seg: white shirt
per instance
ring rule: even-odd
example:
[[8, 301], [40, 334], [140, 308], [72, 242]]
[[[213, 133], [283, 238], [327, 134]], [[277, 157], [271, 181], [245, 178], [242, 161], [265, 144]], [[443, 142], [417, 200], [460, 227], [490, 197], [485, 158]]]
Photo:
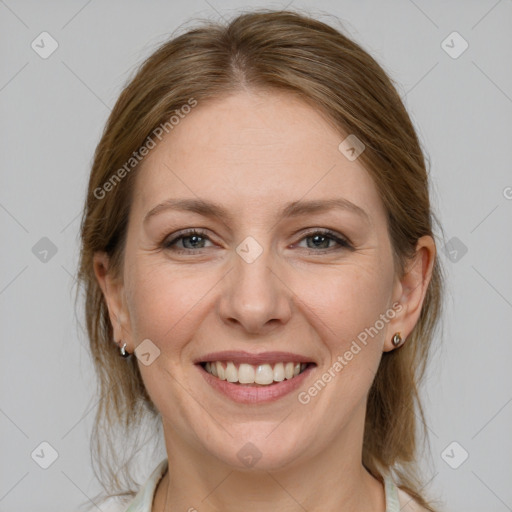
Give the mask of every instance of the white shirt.
[[[121, 501], [115, 498], [112, 498], [100, 506], [103, 512], [151, 512], [154, 494], [158, 483], [165, 473], [168, 465], [168, 460], [164, 459], [158, 465], [145, 483], [131, 501], [127, 500]], [[386, 505], [386, 512], [422, 512], [426, 510], [415, 502], [412, 497], [397, 487], [390, 476], [384, 476], [384, 482]]]

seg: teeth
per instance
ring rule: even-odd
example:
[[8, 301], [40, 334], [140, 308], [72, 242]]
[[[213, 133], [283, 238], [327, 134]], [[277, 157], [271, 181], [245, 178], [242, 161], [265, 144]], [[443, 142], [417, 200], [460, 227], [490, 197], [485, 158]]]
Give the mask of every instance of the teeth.
[[221, 362], [217, 362], [215, 363], [211, 363], [214, 364], [216, 366], [217, 374], [218, 378], [222, 380], [226, 380], [225, 371], [224, 367], [223, 367]]
[[234, 382], [232, 383], [238, 382], [238, 372], [233, 362], [228, 362], [226, 368], [225, 377], [226, 375], [226, 380], [229, 382]]
[[248, 364], [240, 364], [238, 372], [238, 382], [247, 384], [248, 383], [254, 383], [255, 381], [255, 370], [253, 366]]
[[274, 366], [273, 375], [274, 373], [273, 379], [274, 381], [279, 382], [283, 381], [285, 379], [285, 375], [284, 364], [282, 363], [278, 363]]
[[265, 385], [271, 384], [273, 381], [273, 371], [272, 367], [268, 364], [262, 364], [257, 367], [256, 374], [254, 382], [258, 384]]
[[290, 362], [286, 364], [285, 369], [285, 377], [286, 379], [290, 379], [293, 378], [294, 371], [294, 367], [293, 363]]
[[307, 367], [307, 363], [295, 363], [291, 362], [285, 363], [281, 362], [277, 363], [273, 366], [269, 364], [252, 365], [244, 363], [240, 363], [238, 367], [231, 361], [224, 363], [220, 361], [208, 362], [204, 365], [206, 371], [222, 380], [226, 380], [233, 383], [248, 384], [270, 385], [274, 382], [281, 382], [286, 379], [288, 380], [300, 374]]

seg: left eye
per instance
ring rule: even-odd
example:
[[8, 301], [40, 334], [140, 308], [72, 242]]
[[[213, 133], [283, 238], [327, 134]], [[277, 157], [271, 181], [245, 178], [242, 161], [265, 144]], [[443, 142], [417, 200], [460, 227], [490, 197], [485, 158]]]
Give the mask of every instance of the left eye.
[[307, 244], [307, 249], [315, 249], [326, 250], [333, 249], [333, 247], [328, 247], [330, 242], [334, 242], [339, 247], [349, 248], [350, 244], [344, 239], [338, 236], [334, 233], [330, 231], [325, 231], [316, 231], [305, 235], [301, 240], [305, 240], [312, 239], [312, 244]]
[[183, 247], [187, 250], [200, 249], [205, 248], [201, 245], [195, 245], [202, 242], [197, 241], [201, 239], [205, 240], [209, 240], [208, 236], [204, 232], [195, 230], [191, 230], [176, 237], [168, 241], [164, 241], [164, 248], [171, 249], [177, 242], [182, 241], [191, 240], [191, 247]]
[[[197, 230], [192, 230], [185, 233], [182, 233], [173, 239], [164, 241], [162, 246], [166, 249], [173, 250], [180, 252], [194, 251], [194, 249], [201, 249], [205, 248], [204, 243], [208, 241], [212, 242], [205, 232]], [[311, 240], [311, 243], [307, 243], [307, 249], [319, 249], [319, 252], [343, 248], [350, 248], [351, 246], [345, 239], [328, 230], [318, 230], [302, 236], [301, 240]], [[183, 247], [176, 247], [180, 240]], [[329, 246], [331, 242], [335, 242], [335, 247]], [[180, 251], [178, 249], [185, 249]]]

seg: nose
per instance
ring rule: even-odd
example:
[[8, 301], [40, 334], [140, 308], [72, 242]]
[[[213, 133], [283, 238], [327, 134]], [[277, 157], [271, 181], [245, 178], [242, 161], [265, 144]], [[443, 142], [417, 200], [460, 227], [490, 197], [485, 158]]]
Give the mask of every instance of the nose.
[[291, 302], [292, 292], [286, 285], [286, 281], [278, 270], [273, 256], [266, 247], [256, 260], [250, 263], [235, 253], [233, 267], [224, 280], [218, 311], [222, 321], [231, 326], [235, 325], [249, 333], [262, 335], [268, 333], [289, 321], [292, 309]]

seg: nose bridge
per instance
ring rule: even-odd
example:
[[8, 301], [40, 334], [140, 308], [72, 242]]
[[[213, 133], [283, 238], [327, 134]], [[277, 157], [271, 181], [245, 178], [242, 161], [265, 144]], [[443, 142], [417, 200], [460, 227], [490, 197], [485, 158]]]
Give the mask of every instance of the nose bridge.
[[225, 320], [236, 321], [244, 326], [247, 330], [257, 332], [264, 328], [272, 320], [288, 321], [290, 313], [290, 307], [287, 295], [286, 288], [276, 274], [276, 255], [272, 251], [270, 242], [267, 237], [259, 237], [260, 242], [253, 237], [249, 236], [238, 245], [233, 260], [233, 267], [222, 294], [220, 313]]

